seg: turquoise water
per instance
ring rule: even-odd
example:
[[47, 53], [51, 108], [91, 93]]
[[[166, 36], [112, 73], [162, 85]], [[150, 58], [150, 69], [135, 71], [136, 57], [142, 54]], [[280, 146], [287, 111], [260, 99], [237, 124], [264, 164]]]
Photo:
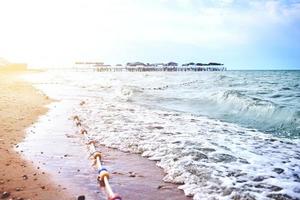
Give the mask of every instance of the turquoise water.
[[169, 74], [166, 76], [161, 76], [161, 79], [147, 85], [144, 91], [134, 98], [136, 102], [152, 106], [156, 106], [179, 111], [192, 113], [198, 115], [204, 115], [209, 117], [239, 124], [246, 127], [258, 129], [267, 133], [282, 137], [300, 137], [300, 71], [228, 71], [226, 72], [189, 73]]

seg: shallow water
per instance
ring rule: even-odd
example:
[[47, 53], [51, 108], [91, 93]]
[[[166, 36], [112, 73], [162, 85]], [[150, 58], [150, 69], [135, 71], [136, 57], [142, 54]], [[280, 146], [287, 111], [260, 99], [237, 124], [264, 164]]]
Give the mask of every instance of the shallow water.
[[156, 161], [166, 172], [165, 181], [184, 184], [179, 187], [189, 195], [194, 195], [194, 199], [206, 199], [210, 198], [225, 199], [242, 197], [242, 199], [251, 198], [262, 199], [283, 197], [288, 198], [300, 198], [300, 163], [299, 122], [300, 105], [299, 101], [300, 95], [299, 85], [300, 75], [299, 71], [254, 71], [244, 72], [240, 71], [189, 73], [103, 73], [64, 71], [49, 71], [45, 73], [27, 76], [34, 84], [52, 98], [59, 99], [80, 99], [86, 102], [83, 106], [74, 106], [73, 113], [80, 115], [88, 126], [88, 130], [97, 141], [101, 144], [127, 151], [137, 153]]
[[[87, 148], [86, 141], [80, 132], [80, 127], [75, 126], [72, 116], [74, 107], [78, 105], [80, 101], [73, 98], [71, 99], [66, 98], [62, 101], [53, 103], [48, 106], [50, 110], [47, 114], [39, 118], [38, 122], [27, 130], [28, 134], [24, 141], [20, 144], [16, 150], [20, 152], [24, 157], [34, 162], [35, 166], [44, 172], [50, 173], [50, 177], [56, 185], [67, 192], [75, 198], [83, 194], [87, 199], [99, 199], [103, 200], [107, 199], [103, 188], [99, 188], [97, 181], [97, 172], [92, 166], [92, 161], [89, 157], [90, 153]], [[140, 199], [149, 200], [155, 199], [162, 200], [167, 196], [175, 200], [187, 200], [191, 199], [184, 196], [183, 192], [177, 189], [176, 185], [162, 182], [162, 178], [164, 174], [163, 171], [155, 166], [155, 162], [150, 161], [135, 154], [122, 152], [114, 149], [98, 146], [97, 150], [103, 153], [102, 160], [105, 168], [107, 168], [110, 174], [110, 183], [115, 193], [120, 193], [123, 199], [127, 199], [136, 200]], [[148, 166], [147, 170], [144, 166]]]
[[[19, 146], [17, 150], [21, 152], [26, 158], [34, 161], [35, 166], [41, 170], [49, 173], [56, 184], [74, 196], [85, 195], [87, 199], [103, 199], [95, 182], [95, 174], [93, 169], [89, 160], [89, 156], [84, 143], [79, 134], [77, 134], [77, 129], [70, 117], [70, 112], [75, 105], [74, 101], [66, 100], [65, 101], [52, 103], [49, 107], [49, 112], [44, 116], [40, 117], [37, 123], [27, 129], [27, 135], [23, 142]], [[80, 162], [80, 160], [85, 160], [85, 162]]]

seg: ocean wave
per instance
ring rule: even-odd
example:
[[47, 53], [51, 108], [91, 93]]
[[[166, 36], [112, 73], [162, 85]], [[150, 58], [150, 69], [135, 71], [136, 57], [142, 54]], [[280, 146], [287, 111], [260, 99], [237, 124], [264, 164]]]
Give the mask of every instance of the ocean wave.
[[[263, 99], [256, 95], [256, 96], [248, 95], [246, 90], [228, 90], [226, 91], [206, 91], [198, 93], [194, 96], [188, 97], [190, 95], [174, 96], [171, 97], [159, 96], [162, 106], [176, 110], [193, 112], [191, 113], [209, 116], [231, 122], [240, 123], [248, 127], [254, 127], [267, 132], [280, 136], [300, 137], [300, 120], [297, 109], [293, 109], [288, 106], [281, 105], [273, 102], [272, 99], [282, 98], [283, 95], [278, 95], [276, 94], [269, 97], [269, 100]], [[169, 99], [176, 99], [176, 104], [180, 105], [180, 107], [172, 106], [173, 102]], [[295, 95], [285, 95], [285, 98], [295, 98]], [[157, 99], [157, 94], [155, 94]]]
[[113, 106], [107, 102], [99, 103], [90, 99], [84, 107], [78, 108], [75, 112], [80, 114], [91, 136], [104, 145], [122, 150], [141, 154], [146, 157], [157, 162], [158, 166], [162, 167], [167, 174], [163, 181], [181, 184], [179, 188], [184, 190], [187, 195], [193, 195], [195, 200], [202, 199], [228, 199], [235, 198], [244, 199], [255, 198], [259, 199], [270, 198], [274, 195], [284, 195], [295, 199], [299, 194], [298, 178], [294, 174], [300, 173], [299, 159], [300, 159], [299, 144], [295, 141], [275, 138], [252, 129], [243, 128], [237, 125], [188, 114], [149, 109], [133, 105], [126, 102]]
[[[81, 98], [85, 99], [85, 105], [74, 108], [74, 114], [80, 116], [90, 135], [101, 144], [122, 150], [140, 154], [154, 161], [165, 170], [166, 174], [164, 181], [178, 183], [187, 195], [193, 195], [195, 200], [206, 199], [299, 199], [300, 193], [299, 139], [288, 138], [300, 133], [299, 106], [292, 103], [297, 101], [297, 91], [294, 87], [299, 87], [298, 83], [282, 84], [268, 84], [273, 81], [266, 81], [266, 85], [257, 84], [257, 76], [250, 77], [246, 74], [240, 77], [227, 74], [222, 77], [215, 73], [175, 75], [163, 77], [154, 74], [129, 76], [125, 74], [78, 74], [60, 76], [59, 81], [54, 74], [47, 78], [41, 78], [39, 83], [59, 83], [51, 86], [51, 94], [47, 88], [43, 91], [55, 97], [65, 98], [67, 92], [71, 100]], [[273, 134], [282, 134], [285, 138], [279, 138], [263, 133], [253, 128], [269, 131]], [[185, 112], [167, 111], [163, 108], [176, 105]], [[161, 85], [173, 85], [163, 90], [144, 90], [141, 88], [159, 88]], [[284, 97], [270, 98], [275, 90], [283, 92]], [[279, 103], [292, 94], [287, 101], [294, 100], [287, 103]], [[284, 87], [289, 87], [293, 90], [280, 91]], [[149, 102], [149, 107], [138, 105]], [[205, 110], [209, 118], [202, 115]], [[161, 109], [153, 109], [160, 105]], [[236, 123], [228, 123], [222, 121], [230, 121]], [[242, 128], [247, 125], [252, 128]], [[72, 86], [71, 90], [65, 85]], [[274, 90], [273, 85], [278, 85]]]
[[[299, 129], [296, 127], [299, 127], [300, 118], [297, 114], [297, 110], [292, 110], [283, 106], [277, 104], [269, 100], [261, 99], [257, 97], [252, 97], [244, 94], [240, 91], [229, 90], [211, 97], [213, 102], [214, 100], [219, 107], [223, 107], [227, 108], [228, 113], [235, 112], [236, 116], [240, 118], [240, 120], [251, 121], [260, 125], [258, 126], [266, 130], [276, 130], [279, 135], [278, 131], [286, 131], [283, 133], [290, 131], [296, 135], [299, 134]], [[282, 97], [282, 95], [272, 95], [271, 98], [278, 98]]]

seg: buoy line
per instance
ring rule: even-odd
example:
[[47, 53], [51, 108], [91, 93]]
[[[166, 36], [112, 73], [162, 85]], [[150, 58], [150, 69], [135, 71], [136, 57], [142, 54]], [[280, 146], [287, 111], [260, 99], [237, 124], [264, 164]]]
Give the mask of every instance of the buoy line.
[[80, 132], [84, 137], [88, 146], [88, 150], [89, 148], [91, 158], [94, 160], [94, 165], [97, 169], [98, 174], [97, 176], [97, 180], [100, 186], [100, 188], [104, 188], [108, 198], [108, 200], [122, 200], [121, 196], [117, 195], [119, 194], [114, 193], [109, 183], [109, 178], [110, 176], [108, 170], [103, 166], [101, 161], [102, 155], [102, 153], [101, 152], [96, 150], [95, 145], [95, 141], [89, 138], [87, 130], [82, 127], [82, 125], [81, 121], [78, 116], [74, 116], [73, 119], [76, 125], [76, 126], [80, 128]]
[[185, 82], [177, 84], [175, 84], [165, 85], [160, 87], [146, 88], [142, 88], [142, 90], [165, 90], [169, 88], [184, 86], [189, 86], [198, 82], [199, 82], [199, 80], [195, 80], [193, 81]]

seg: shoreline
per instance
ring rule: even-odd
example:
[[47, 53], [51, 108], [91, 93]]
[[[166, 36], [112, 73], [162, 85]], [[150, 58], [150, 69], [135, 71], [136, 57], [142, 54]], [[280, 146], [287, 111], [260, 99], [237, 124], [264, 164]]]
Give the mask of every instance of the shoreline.
[[[44, 95], [43, 90], [34, 87], [28, 83], [17, 79], [21, 73], [10, 73], [8, 77], [1, 79], [1, 87], [14, 88], [5, 92], [11, 95], [14, 100], [28, 110], [32, 107], [34, 111], [26, 112], [36, 114], [31, 116], [32, 120], [25, 125], [22, 134], [14, 135], [13, 142], [8, 148], [11, 153], [5, 156], [1, 166], [1, 174], [7, 174], [0, 178], [4, 182], [0, 186], [0, 193], [6, 191], [10, 193], [10, 197], [20, 197], [26, 199], [75, 199], [79, 196], [83, 195], [88, 199], [105, 199], [105, 195], [99, 189], [96, 179], [97, 173], [92, 166], [88, 156], [88, 151], [68, 111], [73, 110], [78, 105], [76, 100], [67, 100], [67, 105], [64, 99], [57, 101], [48, 99], [56, 99], [52, 96], [48, 97]], [[183, 199], [188, 200], [192, 198], [185, 196], [183, 191], [178, 189], [178, 185], [170, 183], [166, 183], [162, 180], [165, 174], [161, 168], [156, 166], [156, 162], [151, 161], [136, 154], [122, 152], [118, 150], [105, 147], [101, 145], [97, 149], [104, 153], [104, 165], [110, 170], [111, 176], [111, 184], [115, 192], [119, 194], [126, 199], [153, 199], [162, 200], [167, 197], [171, 197], [175, 200]], [[21, 119], [31, 119], [30, 117], [16, 115], [16, 123]], [[18, 165], [5, 166], [6, 162], [15, 163], [19, 162], [20, 159], [22, 163]], [[17, 87], [20, 92], [26, 90], [26, 94], [23, 92], [14, 93]], [[20, 107], [16, 107], [16, 111], [20, 111]], [[4, 115], [1, 115], [2, 121], [4, 121]], [[0, 77], [7, 74], [0, 73]], [[32, 102], [31, 98], [38, 98]], [[0, 99], [5, 103], [7, 99]], [[15, 128], [15, 124], [11, 124], [12, 128]], [[22, 101], [23, 96], [27, 101]], [[14, 171], [18, 171], [18, 173], [13, 174]], [[26, 180], [22, 178], [25, 174]]]
[[51, 180], [51, 176], [48, 174], [35, 167], [33, 163], [28, 160], [25, 160], [16, 150], [26, 136], [26, 128], [33, 124], [38, 118], [40, 116], [46, 113], [48, 109], [44, 106], [51, 102], [48, 97], [44, 95], [27, 82], [20, 80], [18, 76], [29, 72], [27, 71], [4, 71], [0, 71], [0, 88], [1, 92], [0, 101], [0, 145], [1, 143], [0, 152], [1, 155], [0, 160], [0, 198], [7, 199], [12, 198], [35, 199], [54, 199], [58, 197], [65, 199], [71, 199], [69, 194], [61, 188], [57, 187]]
[[[24, 150], [23, 156], [34, 162], [43, 170], [52, 175], [54, 182], [61, 184], [61, 187], [65, 188], [75, 197], [83, 195], [88, 199], [105, 199], [106, 195], [102, 193], [96, 180], [97, 176], [97, 171], [92, 167], [92, 163], [89, 157], [88, 149], [83, 138], [73, 120], [73, 111], [74, 107], [79, 106], [80, 100], [60, 100], [49, 105], [49, 112], [42, 116], [36, 124], [28, 128], [28, 135], [24, 141], [20, 144], [19, 151]], [[166, 183], [161, 179], [166, 175], [161, 167], [156, 166], [156, 162], [147, 159], [138, 154], [128, 153], [119, 150], [98, 145], [96, 149], [103, 153], [104, 165], [108, 170], [111, 176], [110, 183], [114, 191], [125, 199], [137, 200], [141, 198], [147, 200], [155, 199], [160, 200], [170, 197], [175, 200], [190, 200], [191, 198], [185, 196], [183, 191], [178, 189], [178, 184]], [[55, 150], [51, 148], [54, 144], [56, 146]], [[42, 150], [44, 155], [39, 154]]]

